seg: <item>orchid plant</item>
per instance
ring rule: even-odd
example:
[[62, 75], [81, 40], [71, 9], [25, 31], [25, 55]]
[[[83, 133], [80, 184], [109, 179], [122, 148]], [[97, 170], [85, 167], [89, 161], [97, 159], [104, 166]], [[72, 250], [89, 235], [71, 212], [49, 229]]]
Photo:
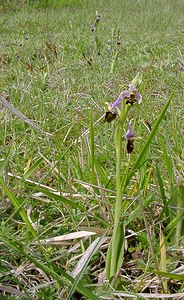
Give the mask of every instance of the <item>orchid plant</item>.
[[[112, 279], [116, 274], [121, 266], [122, 260], [124, 253], [124, 227], [122, 219], [122, 182], [124, 182], [122, 175], [121, 165], [122, 155], [123, 133], [124, 126], [128, 116], [129, 111], [134, 104], [140, 104], [142, 100], [142, 97], [137, 88], [136, 85], [141, 83], [138, 74], [133, 80], [128, 89], [123, 91], [115, 101], [113, 104], [108, 105], [108, 110], [105, 115], [105, 122], [112, 122], [119, 114], [119, 120], [116, 128], [115, 135], [116, 162], [116, 199], [114, 213], [114, 224], [112, 236], [109, 248], [108, 249], [106, 261], [106, 274], [108, 279]], [[126, 147], [128, 155], [132, 153], [134, 145], [135, 134], [133, 130], [133, 121], [131, 120], [128, 126], [128, 130], [125, 135], [125, 139], [127, 142], [127, 147]], [[126, 174], [126, 172], [123, 173]]]

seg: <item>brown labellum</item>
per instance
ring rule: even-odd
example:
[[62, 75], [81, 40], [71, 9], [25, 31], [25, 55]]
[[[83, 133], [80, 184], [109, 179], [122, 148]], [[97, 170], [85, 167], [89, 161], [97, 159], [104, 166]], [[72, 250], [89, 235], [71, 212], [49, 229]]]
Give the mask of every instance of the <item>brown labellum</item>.
[[132, 107], [134, 103], [137, 103], [137, 101], [135, 97], [135, 95], [133, 92], [131, 95], [131, 92], [129, 97], [125, 97], [126, 103], [126, 104], [130, 104]]
[[104, 122], [108, 122], [109, 123], [115, 119], [116, 117], [116, 113], [113, 113], [109, 111], [107, 112], [106, 113], [105, 117]]
[[134, 140], [128, 140], [127, 143], [127, 153], [130, 154], [131, 154], [134, 148]]

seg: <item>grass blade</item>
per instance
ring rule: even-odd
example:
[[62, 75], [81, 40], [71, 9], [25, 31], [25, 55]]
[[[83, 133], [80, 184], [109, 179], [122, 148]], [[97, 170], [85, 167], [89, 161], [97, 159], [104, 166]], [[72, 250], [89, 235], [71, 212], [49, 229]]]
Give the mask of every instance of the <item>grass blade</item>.
[[155, 163], [156, 167], [156, 173], [160, 189], [160, 193], [162, 198], [163, 204], [164, 205], [163, 209], [159, 218], [161, 220], [164, 213], [165, 213], [166, 219], [167, 217], [167, 222], [170, 223], [170, 219], [168, 206], [167, 199], [164, 188], [163, 182], [159, 168], [157, 163]]
[[24, 175], [25, 176], [23, 176], [26, 181], [36, 170], [42, 162], [43, 160], [43, 158], [39, 158], [29, 169]]
[[126, 188], [131, 179], [134, 175], [135, 173], [140, 167], [143, 162], [144, 161], [142, 161], [145, 154], [155, 135], [162, 120], [166, 112], [173, 97], [175, 93], [175, 90], [171, 95], [162, 111], [161, 110], [160, 116], [159, 116], [155, 125], [151, 131], [150, 135], [149, 136], [136, 161], [133, 167], [132, 166], [132, 170], [129, 175], [126, 182], [125, 187]]
[[82, 209], [80, 210], [85, 211], [84, 207], [80, 204], [76, 202], [72, 201], [69, 199], [53, 192], [48, 191], [44, 189], [39, 189], [39, 192], [41, 192], [51, 198], [55, 199], [55, 200], [63, 202], [63, 204], [67, 205], [75, 209]]
[[22, 113], [18, 110], [10, 103], [3, 97], [0, 94], [0, 100], [5, 107], [7, 108], [14, 114], [23, 121], [28, 124], [35, 129], [47, 135], [52, 136], [52, 134], [42, 131], [40, 128]]
[[90, 152], [91, 156], [91, 164], [92, 184], [96, 183], [95, 182], [95, 162], [94, 147], [94, 134], [93, 119], [92, 108], [90, 111], [90, 146], [91, 154]]
[[19, 213], [22, 219], [25, 223], [27, 227], [30, 231], [32, 233], [33, 237], [37, 237], [37, 234], [29, 220], [25, 211], [22, 207], [19, 200], [11, 193], [4, 181], [2, 177], [0, 177], [0, 183], [2, 186], [6, 194], [11, 201], [14, 206], [18, 211], [19, 209]]

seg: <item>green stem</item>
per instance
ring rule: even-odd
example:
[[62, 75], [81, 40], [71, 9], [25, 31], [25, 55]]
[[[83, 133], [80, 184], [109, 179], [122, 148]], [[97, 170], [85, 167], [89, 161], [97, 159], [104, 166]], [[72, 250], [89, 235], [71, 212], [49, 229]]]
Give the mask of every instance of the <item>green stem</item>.
[[121, 221], [122, 215], [122, 190], [121, 169], [122, 147], [122, 143], [123, 139], [122, 137], [123, 131], [123, 127], [129, 110], [129, 106], [122, 100], [122, 106], [119, 123], [116, 129], [115, 136], [116, 159], [116, 198], [114, 214], [114, 224], [112, 238], [107, 257], [107, 276], [109, 279], [115, 275], [120, 267], [124, 251], [124, 227]]
[[119, 124], [116, 130], [117, 130], [116, 135], [116, 139], [115, 144], [116, 142], [116, 197], [115, 210], [114, 221], [115, 223], [119, 222], [119, 221], [121, 214], [121, 208], [120, 210], [121, 204], [121, 199], [122, 201], [121, 192], [121, 163], [122, 145], [122, 128], [121, 124]]
[[115, 53], [115, 54], [112, 59], [110, 73], [112, 74], [114, 72], [114, 68], [117, 60], [118, 54], [117, 50]]
[[115, 137], [116, 157], [116, 198], [115, 209], [114, 220], [114, 224], [118, 224], [120, 220], [122, 212], [122, 191], [121, 172], [121, 168], [122, 148], [122, 141], [123, 127], [129, 110], [129, 106], [125, 104], [125, 101], [122, 101], [122, 108], [120, 116], [120, 121], [116, 129]]

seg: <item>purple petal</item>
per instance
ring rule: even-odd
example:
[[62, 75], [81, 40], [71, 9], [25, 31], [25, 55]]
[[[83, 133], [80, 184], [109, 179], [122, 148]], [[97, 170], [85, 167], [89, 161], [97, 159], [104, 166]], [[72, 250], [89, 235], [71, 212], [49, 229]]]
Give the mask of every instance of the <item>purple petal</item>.
[[138, 104], [140, 104], [142, 100], [142, 96], [138, 91], [136, 86], [132, 84], [131, 85], [130, 83], [129, 88], [131, 94], [131, 91], [135, 92], [135, 99], [136, 99]]
[[135, 97], [137, 101], [138, 104], [140, 104], [142, 100], [142, 96], [137, 90], [135, 93]]
[[121, 109], [121, 102], [124, 98], [129, 97], [130, 93], [130, 90], [124, 90], [119, 96], [115, 102], [111, 105], [111, 108], [119, 107], [117, 108]]
[[126, 140], [128, 140], [134, 137], [135, 135], [135, 134], [132, 129], [132, 121], [129, 122], [128, 130], [125, 135]]
[[131, 84], [129, 84], [129, 90], [132, 91], [137, 91], [137, 87], [135, 85]]

